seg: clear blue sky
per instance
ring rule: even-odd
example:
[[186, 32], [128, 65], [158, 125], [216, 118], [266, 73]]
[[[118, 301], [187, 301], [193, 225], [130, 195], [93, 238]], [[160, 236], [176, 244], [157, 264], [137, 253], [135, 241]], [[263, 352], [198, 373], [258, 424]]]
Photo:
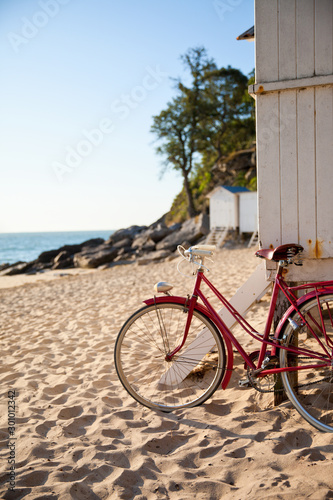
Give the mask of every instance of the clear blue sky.
[[155, 152], [154, 136], [150, 132], [153, 115], [159, 114], [174, 94], [172, 77], [185, 77], [180, 57], [191, 47], [204, 46], [220, 67], [230, 65], [247, 74], [254, 68], [254, 43], [235, 40], [238, 35], [253, 25], [254, 11], [253, 0], [4, 0], [0, 2], [0, 57], [2, 69], [0, 83], [0, 157], [1, 163], [0, 232], [47, 231], [116, 229], [134, 224], [150, 224], [165, 213], [182, 186], [182, 177], [171, 170], [160, 179], [161, 159]]

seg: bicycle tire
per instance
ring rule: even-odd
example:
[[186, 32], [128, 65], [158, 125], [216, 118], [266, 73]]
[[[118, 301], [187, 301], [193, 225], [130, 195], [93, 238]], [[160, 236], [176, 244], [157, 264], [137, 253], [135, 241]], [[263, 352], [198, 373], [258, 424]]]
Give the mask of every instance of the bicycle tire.
[[[188, 407], [198, 406], [211, 397], [221, 383], [225, 370], [226, 358], [224, 342], [217, 328], [210, 319], [198, 311], [194, 310], [188, 336], [184, 346], [170, 361], [166, 361], [166, 355], [177, 347], [181, 343], [187, 318], [187, 311], [182, 304], [168, 302], [145, 306], [133, 314], [122, 327], [116, 340], [114, 356], [116, 371], [123, 386], [130, 395], [140, 403], [152, 409], [157, 409], [166, 412]], [[203, 330], [206, 335], [197, 337]], [[207, 352], [199, 359], [205, 348]]]
[[[319, 430], [325, 432], [333, 432], [333, 385], [332, 348], [333, 344], [329, 346], [319, 327], [321, 322], [317, 298], [311, 298], [302, 304], [300, 311], [323, 343], [331, 355], [326, 355], [329, 366], [322, 368], [312, 368], [290, 372], [282, 372], [281, 376], [285, 390], [289, 399], [295, 408], [305, 420]], [[321, 353], [325, 352], [307, 326], [302, 326], [296, 335], [290, 323], [287, 321], [281, 335], [283, 345], [292, 346], [296, 340], [299, 348], [306, 348]], [[319, 296], [320, 307], [328, 338], [333, 342], [333, 294], [324, 293]], [[322, 364], [320, 360], [303, 356], [298, 356], [280, 348], [280, 367]], [[296, 311], [290, 316], [296, 323], [301, 324], [300, 317]]]

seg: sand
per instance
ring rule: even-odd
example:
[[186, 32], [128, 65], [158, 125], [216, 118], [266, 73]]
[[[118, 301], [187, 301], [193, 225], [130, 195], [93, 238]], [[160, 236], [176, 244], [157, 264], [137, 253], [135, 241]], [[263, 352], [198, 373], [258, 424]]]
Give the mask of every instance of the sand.
[[[116, 336], [125, 319], [142, 304], [142, 300], [153, 295], [153, 284], [161, 279], [173, 283], [175, 294], [189, 293], [194, 280], [181, 276], [176, 269], [177, 260], [148, 266], [129, 265], [79, 274], [61, 273], [25, 280], [14, 276], [10, 282], [0, 277], [1, 343], [0, 385], [1, 389], [0, 437], [1, 443], [0, 482], [0, 497], [7, 499], [185, 499], [322, 499], [333, 498], [333, 438], [331, 434], [320, 433], [301, 418], [288, 401], [275, 408], [270, 395], [262, 397], [252, 389], [239, 389], [236, 383], [244, 376], [242, 360], [236, 355], [233, 375], [228, 390], [218, 390], [213, 397], [200, 407], [165, 414], [142, 407], [125, 392], [117, 378], [113, 361], [113, 349]], [[252, 249], [219, 250], [211, 267], [210, 278], [229, 298], [258, 265]], [[248, 313], [249, 321], [262, 330], [269, 300], [267, 296]], [[15, 390], [15, 429], [8, 435], [8, 402], [13, 409], [11, 390]], [[15, 491], [8, 491], [10, 458], [15, 460]], [[250, 349], [256, 349], [246, 338], [245, 344]]]

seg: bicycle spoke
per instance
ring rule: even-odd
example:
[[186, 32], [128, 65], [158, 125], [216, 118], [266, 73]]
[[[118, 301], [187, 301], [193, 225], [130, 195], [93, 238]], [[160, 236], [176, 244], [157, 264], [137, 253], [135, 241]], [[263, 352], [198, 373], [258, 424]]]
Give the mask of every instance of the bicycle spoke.
[[[295, 407], [306, 420], [320, 430], [333, 433], [333, 364], [332, 360], [333, 332], [332, 324], [333, 295], [323, 295], [316, 298], [310, 299], [302, 305], [300, 311], [303, 317], [307, 319], [307, 323], [302, 325], [296, 336], [290, 325], [286, 325], [283, 336], [286, 340], [285, 345], [292, 347], [297, 337], [297, 349], [318, 352], [318, 346], [322, 345], [326, 355], [322, 357], [322, 361], [318, 360], [318, 368], [314, 367], [315, 359], [310, 356], [298, 356], [285, 350], [280, 349], [280, 367], [295, 366], [305, 368], [296, 372], [285, 372], [281, 374], [284, 386], [288, 396]], [[322, 365], [325, 356], [329, 364], [325, 369]]]
[[[145, 307], [133, 316], [124, 326], [116, 342], [115, 355], [116, 368], [120, 379], [126, 390], [136, 399], [143, 404], [152, 408], [159, 408], [165, 411], [200, 404], [210, 397], [220, 384], [224, 373], [225, 361], [225, 352], [223, 343], [218, 332], [207, 317], [195, 311], [190, 326], [187, 340], [183, 348], [167, 362], [166, 355], [181, 344], [188, 315], [180, 304], [164, 303]], [[203, 338], [199, 335], [205, 331]]]

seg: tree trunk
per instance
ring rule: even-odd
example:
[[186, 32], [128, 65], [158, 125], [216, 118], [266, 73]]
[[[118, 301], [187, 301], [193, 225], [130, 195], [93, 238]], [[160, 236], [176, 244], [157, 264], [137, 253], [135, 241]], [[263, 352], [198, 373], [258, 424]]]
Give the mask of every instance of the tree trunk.
[[189, 183], [188, 176], [187, 172], [183, 171], [184, 183], [184, 187], [187, 198], [188, 205], [187, 207], [187, 211], [190, 218], [194, 217], [196, 214], [193, 198], [192, 192]]

